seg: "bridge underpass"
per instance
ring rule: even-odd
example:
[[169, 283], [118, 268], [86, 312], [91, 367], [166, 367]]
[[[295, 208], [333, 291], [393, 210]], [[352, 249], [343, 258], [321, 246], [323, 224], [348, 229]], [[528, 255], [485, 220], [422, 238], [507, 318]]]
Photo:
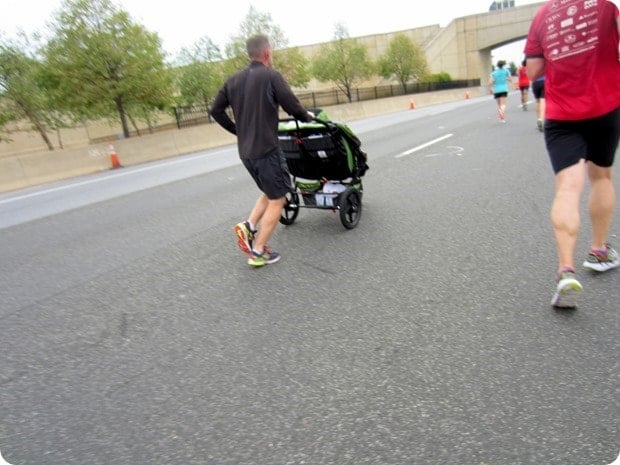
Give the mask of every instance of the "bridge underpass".
[[[526, 37], [533, 17], [544, 2], [536, 3], [456, 18], [444, 27], [433, 25], [383, 34], [355, 37], [358, 42], [366, 46], [371, 59], [375, 59], [384, 54], [393, 38], [398, 34], [405, 34], [422, 47], [427, 59], [431, 73], [447, 72], [454, 80], [480, 79], [482, 83], [486, 82], [493, 65], [492, 58], [493, 50]], [[322, 44], [299, 47], [301, 52], [310, 58], [318, 53]]]
[[452, 21], [447, 27], [443, 28], [431, 42], [424, 47], [428, 62], [432, 72], [446, 71], [455, 79], [473, 79], [480, 78], [481, 82], [485, 82], [492, 68], [492, 50], [526, 37], [533, 18], [544, 2], [458, 18]]

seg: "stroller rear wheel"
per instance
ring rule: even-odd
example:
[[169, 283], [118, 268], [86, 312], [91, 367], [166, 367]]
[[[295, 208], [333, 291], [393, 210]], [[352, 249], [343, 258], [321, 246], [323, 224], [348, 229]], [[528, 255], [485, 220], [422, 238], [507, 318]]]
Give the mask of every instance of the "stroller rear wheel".
[[352, 229], [356, 227], [360, 219], [362, 211], [362, 199], [361, 192], [352, 187], [348, 187], [345, 191], [340, 194], [339, 199], [339, 209], [340, 219], [344, 227], [348, 229]]
[[293, 224], [295, 220], [299, 213], [299, 196], [295, 191], [286, 195], [286, 203], [284, 206], [282, 214], [280, 218], [279, 222], [284, 225], [289, 225]]

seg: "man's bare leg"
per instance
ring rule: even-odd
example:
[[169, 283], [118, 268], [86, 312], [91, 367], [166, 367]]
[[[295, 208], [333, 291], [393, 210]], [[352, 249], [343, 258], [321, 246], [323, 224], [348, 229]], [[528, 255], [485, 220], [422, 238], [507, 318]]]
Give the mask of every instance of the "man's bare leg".
[[579, 163], [564, 169], [556, 174], [556, 192], [552, 205], [550, 215], [556, 241], [558, 260], [558, 272], [567, 266], [574, 270], [574, 251], [579, 231], [580, 221], [579, 205], [585, 182], [585, 163], [582, 159]]
[[260, 216], [260, 228], [260, 232], [256, 237], [253, 247], [256, 252], [262, 253], [266, 245], [273, 233], [280, 219], [286, 201], [286, 197], [282, 197], [277, 199], [269, 199], [263, 194], [259, 199], [250, 217], [250, 222], [254, 218]]
[[591, 248], [598, 249], [604, 250], [606, 246], [607, 236], [610, 228], [616, 201], [615, 190], [612, 180], [612, 175], [611, 168], [604, 168], [588, 162], [588, 174], [590, 179], [591, 187], [588, 204], [592, 227], [592, 237]]

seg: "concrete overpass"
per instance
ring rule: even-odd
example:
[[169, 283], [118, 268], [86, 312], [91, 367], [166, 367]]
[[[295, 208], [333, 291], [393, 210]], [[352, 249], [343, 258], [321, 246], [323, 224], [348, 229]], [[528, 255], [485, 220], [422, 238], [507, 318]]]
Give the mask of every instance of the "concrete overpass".
[[[443, 28], [437, 25], [354, 38], [360, 43], [366, 46], [371, 58], [375, 59], [384, 54], [391, 40], [398, 34], [405, 34], [423, 48], [431, 73], [448, 72], [454, 80], [469, 79], [480, 79], [482, 84], [486, 83], [493, 66], [491, 55], [492, 50], [512, 42], [525, 38], [534, 15], [545, 2], [498, 10], [457, 18]], [[321, 44], [298, 47], [303, 54], [310, 58], [319, 51]]]

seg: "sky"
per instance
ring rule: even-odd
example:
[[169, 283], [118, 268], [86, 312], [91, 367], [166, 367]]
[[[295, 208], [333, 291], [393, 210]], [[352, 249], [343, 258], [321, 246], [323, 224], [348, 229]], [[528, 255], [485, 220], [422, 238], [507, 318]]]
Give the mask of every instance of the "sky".
[[[378, 0], [374, 2], [362, 2], [358, 0], [310, 0], [305, 2], [297, 0], [228, 0], [213, 2], [194, 0], [159, 1], [155, 0], [111, 0], [117, 5], [129, 13], [133, 20], [152, 32], [156, 32], [162, 41], [163, 50], [172, 58], [184, 47], [189, 48], [202, 37], [207, 36], [223, 49], [229, 38], [237, 33], [251, 6], [260, 12], [271, 15], [272, 22], [283, 31], [289, 46], [300, 46], [332, 41], [336, 24], [343, 23], [351, 37], [379, 34], [437, 24], [445, 26], [458, 17], [487, 12], [492, 0], [434, 0], [426, 1]], [[0, 32], [9, 37], [14, 37], [19, 29], [31, 35], [35, 30], [44, 33], [48, 22], [62, 6], [62, 0], [0, 0]], [[519, 62], [522, 58], [523, 42], [502, 48], [494, 57]], [[516, 6], [536, 3], [541, 0], [515, 0]]]

